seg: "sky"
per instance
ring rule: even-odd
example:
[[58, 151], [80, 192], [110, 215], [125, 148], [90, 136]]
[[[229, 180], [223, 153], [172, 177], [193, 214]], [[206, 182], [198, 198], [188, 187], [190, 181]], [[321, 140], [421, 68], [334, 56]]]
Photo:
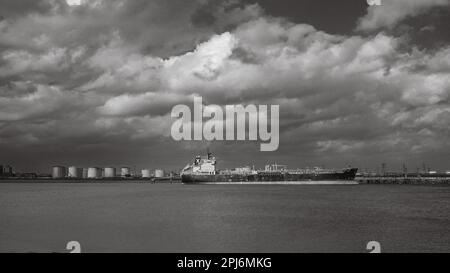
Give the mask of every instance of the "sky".
[[[0, 164], [10, 164], [18, 171], [49, 172], [51, 165], [102, 166], [129, 166], [140, 168], [180, 169], [208, 148], [217, 156], [220, 169], [254, 164], [257, 168], [273, 162], [294, 167], [319, 166], [338, 168], [350, 165], [373, 170], [386, 162], [388, 171], [400, 170], [404, 162], [412, 172], [424, 164], [434, 169], [450, 170], [450, 31], [450, 0], [382, 0], [381, 6], [369, 6], [365, 0], [330, 1], [304, 0], [191, 0], [0, 0]], [[191, 103], [194, 96], [202, 96], [205, 104], [227, 105], [232, 104], [280, 105], [280, 145], [276, 152], [260, 152], [259, 142], [237, 141], [173, 141], [169, 130], [174, 120], [170, 114], [174, 105]]]

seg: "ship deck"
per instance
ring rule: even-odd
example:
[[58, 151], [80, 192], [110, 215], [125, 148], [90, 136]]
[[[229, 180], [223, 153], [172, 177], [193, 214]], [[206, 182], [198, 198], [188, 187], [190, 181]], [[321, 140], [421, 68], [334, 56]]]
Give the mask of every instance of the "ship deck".
[[357, 181], [261, 181], [253, 182], [249, 181], [235, 182], [216, 182], [212, 181], [210, 182], [185, 182], [185, 184], [196, 184], [227, 185], [357, 185], [360, 183]]

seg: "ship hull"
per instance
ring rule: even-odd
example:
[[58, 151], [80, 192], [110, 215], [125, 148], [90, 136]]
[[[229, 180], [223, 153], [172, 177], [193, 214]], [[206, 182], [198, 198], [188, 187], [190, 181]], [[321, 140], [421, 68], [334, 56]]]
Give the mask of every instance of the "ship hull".
[[357, 169], [347, 169], [340, 172], [322, 173], [303, 173], [299, 174], [295, 173], [269, 173], [247, 174], [217, 174], [213, 175], [205, 174], [181, 174], [182, 182], [188, 184], [264, 184], [308, 184], [309, 181], [312, 184], [336, 184], [345, 184], [353, 181], [356, 175]]

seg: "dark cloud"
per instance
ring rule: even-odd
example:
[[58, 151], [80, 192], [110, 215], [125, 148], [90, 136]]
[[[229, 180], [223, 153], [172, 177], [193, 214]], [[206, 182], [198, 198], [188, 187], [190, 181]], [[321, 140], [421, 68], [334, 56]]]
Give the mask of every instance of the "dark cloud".
[[448, 9], [450, 2], [449, 0], [383, 0], [381, 5], [377, 6], [369, 6], [367, 9], [367, 14], [359, 19], [357, 29], [363, 31], [370, 31], [385, 27], [390, 28], [395, 26], [404, 19], [426, 13], [431, 9], [438, 7]]
[[350, 34], [355, 26], [355, 19], [365, 15], [365, 10], [367, 7], [366, 0], [361, 0], [332, 1], [326, 0], [283, 0], [283, 5], [277, 0], [245, 0], [246, 3], [257, 3], [268, 13], [276, 17], [281, 17], [286, 18], [290, 21], [297, 23], [303, 23], [312, 25], [318, 29], [333, 34]]
[[14, 18], [26, 15], [32, 13], [43, 14], [47, 14], [58, 5], [59, 8], [66, 3], [58, 3], [57, 1], [35, 0], [18, 0], [16, 1], [2, 1], [1, 6], [0, 14], [0, 18], [3, 19]]

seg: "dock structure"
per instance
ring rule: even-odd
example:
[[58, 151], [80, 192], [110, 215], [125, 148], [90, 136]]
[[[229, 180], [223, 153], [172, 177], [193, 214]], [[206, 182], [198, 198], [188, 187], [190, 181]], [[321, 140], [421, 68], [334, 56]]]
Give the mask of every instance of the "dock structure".
[[430, 176], [426, 177], [418, 176], [376, 176], [358, 177], [354, 179], [361, 184], [397, 184], [402, 185], [400, 184], [409, 185], [450, 185], [450, 174], [445, 176]]

